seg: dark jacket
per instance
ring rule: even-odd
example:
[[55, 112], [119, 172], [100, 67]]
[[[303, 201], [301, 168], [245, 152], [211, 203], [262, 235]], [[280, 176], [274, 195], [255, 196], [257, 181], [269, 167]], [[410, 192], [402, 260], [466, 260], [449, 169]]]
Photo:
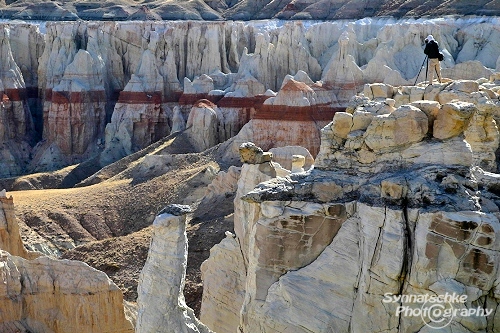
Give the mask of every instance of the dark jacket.
[[437, 42], [433, 40], [427, 43], [426, 44], [426, 48], [425, 46], [424, 52], [430, 59], [437, 58], [439, 58], [439, 47]]

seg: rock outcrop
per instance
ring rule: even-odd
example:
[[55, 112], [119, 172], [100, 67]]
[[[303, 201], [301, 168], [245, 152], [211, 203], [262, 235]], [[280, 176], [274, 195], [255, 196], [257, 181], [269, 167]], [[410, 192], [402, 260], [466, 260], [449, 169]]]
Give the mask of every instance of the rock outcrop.
[[232, 193], [235, 193], [237, 189], [237, 183], [241, 172], [241, 168], [233, 166], [230, 166], [227, 171], [220, 171], [210, 184], [207, 186], [206, 193], [203, 199], [209, 202], [214, 199], [220, 196], [225, 196]]
[[189, 206], [171, 205], [162, 210], [156, 218], [153, 224], [154, 231], [147, 261], [141, 273], [138, 288], [138, 312], [136, 328], [136, 332], [152, 332], [207, 333], [212, 332], [195, 317], [193, 311], [185, 303], [183, 292], [187, 261], [187, 239], [185, 226], [186, 220], [185, 216], [190, 210]]
[[[210, 250], [210, 258], [203, 263], [201, 267], [204, 288], [200, 318], [204, 324], [213, 329], [217, 329], [217, 332], [234, 332], [234, 328], [239, 326], [239, 311], [243, 303], [245, 295], [245, 286], [244, 282], [246, 277], [245, 264], [241, 251], [240, 243], [234, 234], [228, 232], [226, 238]], [[220, 265], [223, 261], [226, 265]]]
[[320, 129], [327, 124], [335, 112], [341, 110], [332, 91], [327, 89], [320, 83], [314, 83], [305, 72], [300, 71], [294, 76], [286, 76], [279, 91], [276, 95], [265, 100], [262, 106], [256, 113], [251, 122], [252, 137], [246, 138], [267, 150], [276, 147], [294, 145], [305, 147], [315, 156], [317, 154], [320, 141]]
[[97, 153], [99, 149], [98, 144], [104, 140], [104, 131], [106, 119], [106, 96], [102, 74], [104, 64], [102, 60], [88, 52], [80, 49], [74, 56], [73, 61], [65, 68], [60, 82], [49, 90], [46, 96], [44, 108], [44, 142], [38, 148], [37, 155], [34, 159], [35, 166], [34, 171], [60, 168], [64, 166], [82, 161]]
[[[312, 171], [269, 179], [249, 189], [263, 178], [246, 177], [247, 171], [256, 167], [245, 160], [239, 182], [239, 190], [235, 204], [235, 236], [230, 235], [211, 250], [211, 256], [203, 266], [205, 286], [201, 318], [213, 330], [219, 332], [336, 332], [401, 331], [424, 332], [441, 321], [437, 318], [398, 314], [398, 308], [422, 306], [400, 298], [395, 301], [388, 300], [389, 295], [442, 295], [446, 293], [464, 295], [466, 301], [452, 306], [463, 311], [478, 307], [489, 310], [490, 316], [479, 315], [447, 317], [447, 327], [465, 332], [493, 331], [498, 322], [497, 310], [500, 300], [495, 296], [500, 260], [497, 238], [499, 224], [498, 175], [483, 171], [482, 167], [491, 167], [498, 147], [498, 130], [495, 119], [500, 107], [497, 95], [479, 91], [479, 84], [458, 81], [435, 86], [413, 88], [432, 97], [433, 101], [408, 97], [412, 105], [398, 105], [393, 96], [412, 95], [412, 89], [378, 85], [364, 88], [369, 97], [355, 97], [345, 112], [336, 113], [332, 122], [323, 128], [321, 148]], [[211, 308], [219, 308], [229, 321], [221, 322]], [[459, 96], [450, 100], [448, 94]]]
[[[497, 164], [495, 155], [498, 145], [498, 131], [495, 126], [499, 118], [499, 99], [497, 91], [497, 87], [493, 81], [479, 80], [457, 80], [425, 87], [421, 85], [409, 87], [405, 86], [398, 87], [380, 84], [369, 84], [365, 86], [364, 91], [365, 99], [361, 98], [354, 99], [351, 106], [347, 108], [346, 113], [338, 113], [334, 118], [332, 129], [339, 136], [338, 140], [347, 140], [345, 144], [356, 149], [360, 147], [363, 131], [370, 127], [370, 131], [377, 131], [376, 123], [379, 131], [383, 126], [384, 139], [374, 137], [367, 142], [369, 148], [374, 150], [383, 149], [388, 145], [394, 145], [396, 136], [407, 144], [410, 135], [420, 132], [413, 140], [420, 141], [421, 130], [438, 139], [445, 140], [463, 134], [472, 148], [474, 164], [488, 171], [497, 171]], [[393, 133], [388, 138], [388, 120], [393, 118], [395, 108], [401, 108], [403, 104], [410, 104], [426, 114], [428, 126], [425, 130], [423, 115], [420, 115], [420, 130], [417, 124], [393, 127], [399, 130], [404, 129], [404, 133]], [[384, 119], [377, 117], [384, 114], [388, 117]], [[393, 143], [383, 142], [388, 139]], [[375, 116], [377, 122], [372, 123]]]
[[21, 236], [14, 212], [14, 205], [12, 196], [8, 197], [7, 198], [5, 190], [0, 192], [0, 249], [10, 253], [12, 255], [22, 257], [28, 259], [33, 259], [39, 256], [39, 253], [27, 251], [22, 241]]
[[[234, 202], [236, 216], [245, 216], [251, 221], [235, 220], [235, 232], [237, 236], [231, 233], [226, 233], [227, 237], [219, 244], [211, 249], [210, 257], [201, 267], [204, 284], [204, 291], [200, 319], [209, 327], [217, 332], [233, 332], [239, 323], [239, 313], [245, 297], [245, 285], [246, 267], [248, 263], [248, 254], [246, 249], [251, 238], [247, 237], [249, 225], [257, 212], [249, 204], [241, 200], [242, 196], [261, 182], [276, 177], [276, 171], [271, 161], [271, 154], [266, 154], [258, 147], [253, 144], [247, 143], [241, 145], [239, 150], [242, 161], [245, 162], [241, 170], [237, 185], [236, 196]], [[219, 263], [225, 262], [223, 268]]]
[[164, 90], [163, 79], [159, 73], [152, 51], [148, 49], [143, 54], [138, 68], [136, 74], [132, 74], [131, 78], [120, 95], [117, 103], [114, 109], [111, 121], [106, 127], [106, 149], [104, 157], [114, 156], [110, 159], [115, 160], [137, 151], [166, 136], [170, 131], [166, 116], [166, 112], [162, 105], [163, 94]]
[[2, 46], [0, 56], [1, 61], [0, 74], [0, 92], [2, 95], [2, 119], [1, 123], [0, 138], [3, 141], [15, 139], [19, 140], [26, 139], [30, 134], [33, 129], [33, 124], [30, 116], [26, 98], [26, 88], [22, 73], [14, 58], [10, 42], [10, 30], [8, 26], [2, 25], [0, 28], [0, 42]]
[[5, 197], [5, 190], [0, 193], [0, 287], [0, 295], [2, 315], [0, 323], [0, 331], [5, 332], [115, 332], [124, 333], [133, 331], [132, 323], [125, 317], [122, 292], [104, 273], [92, 268], [83, 262], [53, 259], [35, 252], [29, 252], [24, 248], [14, 214], [13, 199]]
[[252, 119], [256, 115], [256, 110], [261, 108], [264, 101], [270, 97], [266, 92], [266, 87], [247, 71], [243, 71], [245, 72], [236, 74], [235, 82], [230, 85], [224, 91], [218, 91], [218, 93], [224, 96], [217, 101], [219, 108], [224, 116], [224, 124], [225, 132], [227, 137], [233, 137], [238, 134], [242, 127]]
[[0, 93], [1, 97], [0, 106], [0, 154], [2, 161], [0, 171], [0, 177], [8, 177], [25, 172], [29, 158], [30, 145], [34, 140], [34, 124], [28, 106], [28, 101], [26, 97], [26, 88], [22, 73], [14, 58], [10, 42], [10, 30], [8, 26], [0, 25]]
[[186, 126], [186, 131], [190, 141], [197, 151], [203, 151], [216, 145], [221, 142], [225, 141], [226, 139], [224, 127], [224, 119], [223, 115], [215, 104], [207, 100], [199, 100], [192, 108], [189, 114]]
[[125, 318], [122, 292], [105, 274], [90, 267], [83, 262], [64, 260], [57, 260], [44, 256], [31, 260], [11, 255], [7, 252], [0, 250], [2, 286], [0, 290], [0, 296], [2, 304], [2, 321], [0, 329], [9, 331], [12, 327], [23, 327], [26, 331], [47, 332], [107, 332], [134, 332], [131, 323]]

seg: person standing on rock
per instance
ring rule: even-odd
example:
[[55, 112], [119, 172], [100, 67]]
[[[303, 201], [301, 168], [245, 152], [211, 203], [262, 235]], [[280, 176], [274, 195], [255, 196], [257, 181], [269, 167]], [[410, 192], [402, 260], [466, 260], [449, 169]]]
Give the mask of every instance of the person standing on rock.
[[427, 73], [429, 80], [429, 84], [432, 84], [434, 77], [434, 72], [436, 72], [439, 81], [441, 84], [440, 62], [442, 59], [442, 55], [439, 51], [439, 47], [437, 42], [432, 35], [428, 35], [424, 41], [426, 45], [424, 51], [424, 52], [428, 57], [428, 69]]

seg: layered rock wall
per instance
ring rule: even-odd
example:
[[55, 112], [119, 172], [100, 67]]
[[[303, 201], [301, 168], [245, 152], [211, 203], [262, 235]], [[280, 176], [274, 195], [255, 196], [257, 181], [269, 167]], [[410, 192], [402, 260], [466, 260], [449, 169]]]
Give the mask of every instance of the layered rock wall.
[[[187, 121], [189, 111], [199, 98], [205, 98], [219, 105], [225, 123], [224, 138], [234, 136], [250, 119], [297, 120], [311, 119], [317, 122], [316, 129], [311, 126], [303, 135], [308, 137], [305, 142], [290, 142], [288, 137], [270, 144], [311, 144], [307, 147], [315, 156], [319, 140], [318, 130], [337, 108], [344, 108], [351, 96], [362, 90], [365, 83], [381, 82], [394, 85], [405, 85], [424, 78], [417, 78], [423, 59], [423, 40], [430, 32], [436, 37], [445, 56], [443, 76], [453, 79], [469, 79], [488, 78], [498, 67], [500, 51], [495, 38], [499, 32], [494, 19], [474, 21], [448, 19], [410, 22], [382, 19], [357, 21], [347, 24], [340, 22], [292, 22], [281, 25], [272, 23], [158, 21], [154, 22], [52, 22], [38, 28], [27, 24], [2, 24], [2, 119], [4, 135], [11, 137], [14, 129], [18, 147], [15, 151], [5, 144], [2, 152], [5, 175], [55, 168], [63, 164], [79, 162], [105, 149], [109, 156], [101, 161], [105, 163], [142, 148], [169, 133], [174, 123], [174, 107], [181, 104], [183, 120]], [[290, 88], [288, 75], [294, 75], [293, 79], [306, 85], [297, 97], [297, 84]], [[110, 125], [107, 134], [103, 133], [103, 123]], [[41, 131], [44, 139], [36, 147], [32, 147], [40, 138]]]
[[148, 49], [143, 54], [136, 74], [132, 74], [131, 78], [128, 82], [123, 91], [121, 91], [113, 112], [110, 123], [106, 127], [106, 151], [107, 155], [111, 156], [110, 161], [118, 159], [141, 149], [169, 134], [170, 130], [166, 115], [166, 110], [161, 105], [164, 92], [164, 82], [158, 70], [153, 53]]
[[32, 117], [30, 113], [26, 92], [26, 88], [21, 69], [15, 61], [11, 46], [11, 29], [3, 24], [0, 28], [0, 93], [1, 97], [0, 104], [0, 142], [1, 144], [0, 155], [2, 157], [0, 177], [7, 177], [22, 173], [29, 161], [29, 156], [30, 144], [33, 144], [35, 139], [34, 125]]

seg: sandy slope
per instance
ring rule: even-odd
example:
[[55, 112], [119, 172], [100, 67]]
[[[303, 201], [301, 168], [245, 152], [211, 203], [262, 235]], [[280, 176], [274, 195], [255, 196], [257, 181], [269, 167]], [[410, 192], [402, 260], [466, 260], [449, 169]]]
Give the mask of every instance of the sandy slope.
[[[196, 210], [188, 220], [189, 254], [186, 291], [186, 299], [193, 308], [199, 309], [202, 289], [199, 267], [209, 254], [209, 249], [223, 238], [225, 230], [232, 230], [233, 197], [223, 197], [213, 206], [207, 207], [197, 206], [196, 202], [205, 192], [207, 186], [221, 167], [209, 154], [167, 154], [172, 148], [173, 140], [166, 140], [145, 153], [127, 157], [105, 168], [86, 181], [92, 185], [63, 189], [46, 189], [8, 192], [14, 197], [16, 215], [19, 221], [24, 242], [32, 249], [43, 249], [63, 258], [83, 260], [90, 265], [107, 273], [124, 291], [126, 300], [134, 301], [137, 296], [136, 290], [138, 276], [146, 258], [150, 240], [150, 231], [148, 227], [162, 208], [171, 203], [191, 204]], [[180, 145], [177, 141], [176, 152], [181, 152]], [[189, 145], [185, 145], [184, 150], [190, 151]]]

